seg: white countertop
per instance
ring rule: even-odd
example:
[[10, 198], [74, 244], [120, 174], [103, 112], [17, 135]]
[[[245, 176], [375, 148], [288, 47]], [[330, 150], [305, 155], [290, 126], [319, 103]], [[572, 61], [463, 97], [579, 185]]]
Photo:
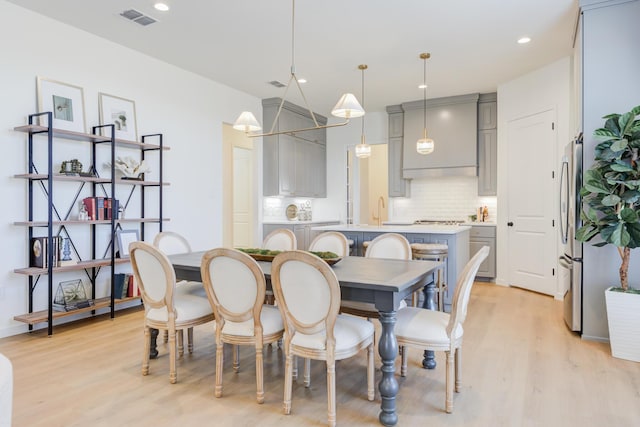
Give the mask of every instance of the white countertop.
[[339, 220], [333, 220], [329, 219], [323, 220], [313, 220], [303, 221], [295, 219], [296, 220], [289, 220], [283, 219], [285, 220], [264, 220], [262, 224], [273, 225], [284, 225], [307, 224], [316, 224], [332, 222], [339, 223]]
[[399, 233], [434, 234], [457, 234], [471, 229], [471, 227], [466, 225], [384, 225], [380, 226], [370, 225], [339, 224], [335, 225], [312, 227], [313, 231], [329, 231], [352, 232], [376, 232]]

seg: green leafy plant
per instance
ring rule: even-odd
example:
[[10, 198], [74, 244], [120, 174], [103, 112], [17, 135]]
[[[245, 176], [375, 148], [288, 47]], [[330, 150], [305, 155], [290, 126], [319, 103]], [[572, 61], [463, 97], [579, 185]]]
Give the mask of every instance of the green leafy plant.
[[628, 280], [628, 272], [631, 249], [640, 247], [640, 221], [638, 213], [640, 206], [640, 122], [637, 118], [640, 113], [640, 105], [623, 114], [611, 114], [604, 117], [605, 121], [604, 127], [595, 130], [594, 136], [602, 140], [595, 148], [595, 162], [590, 169], [585, 172], [580, 193], [583, 199], [583, 210], [580, 215], [584, 225], [576, 232], [576, 240], [587, 242], [598, 236], [602, 239], [594, 246], [615, 245], [622, 260], [619, 270], [621, 291], [638, 291], [629, 289]]

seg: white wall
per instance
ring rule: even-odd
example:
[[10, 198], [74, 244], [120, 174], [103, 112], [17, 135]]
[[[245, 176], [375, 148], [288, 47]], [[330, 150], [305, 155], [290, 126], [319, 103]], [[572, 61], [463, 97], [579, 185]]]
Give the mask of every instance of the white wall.
[[[134, 100], [136, 106], [138, 134], [163, 133], [165, 144], [172, 148], [165, 155], [165, 179], [172, 184], [165, 190], [165, 215], [171, 219], [164, 229], [180, 231], [191, 241], [194, 249], [205, 249], [222, 243], [222, 182], [221, 176], [222, 142], [222, 122], [232, 123], [240, 111], [250, 110], [261, 116], [261, 103], [258, 99], [87, 33], [36, 14], [0, 0], [0, 95], [0, 136], [3, 146], [0, 168], [2, 175], [2, 199], [9, 205], [0, 211], [0, 228], [3, 238], [0, 260], [0, 337], [27, 331], [27, 325], [12, 320], [15, 315], [27, 313], [27, 277], [13, 273], [14, 269], [27, 266], [27, 229], [12, 224], [27, 219], [26, 181], [13, 178], [14, 174], [27, 172], [26, 135], [12, 130], [15, 126], [27, 124], [27, 115], [36, 111], [36, 79], [38, 75], [83, 87], [87, 126], [98, 124], [98, 93], [102, 92]], [[37, 310], [46, 308], [46, 278], [42, 277], [36, 291]], [[66, 148], [55, 155], [58, 161], [71, 158], [75, 151], [69, 144], [64, 144]], [[67, 280], [64, 275], [55, 275], [54, 288], [60, 280]], [[106, 284], [102, 278], [99, 293], [106, 293]], [[261, 157], [261, 144], [257, 143], [257, 156]], [[79, 160], [85, 164], [90, 163], [88, 157]], [[72, 275], [79, 278], [81, 271]]]
[[[562, 149], [570, 141], [573, 125], [570, 119], [571, 67], [571, 60], [569, 56], [511, 81], [498, 85], [498, 181], [497, 272], [496, 283], [506, 284], [508, 271], [507, 263], [508, 259], [506, 216], [508, 212], [507, 187], [507, 123], [511, 120], [553, 108], [556, 112], [556, 178], [558, 173]], [[557, 202], [557, 190], [548, 196], [553, 198], [554, 207]], [[562, 293], [559, 288], [556, 297]], [[556, 207], [553, 212], [558, 212]]]

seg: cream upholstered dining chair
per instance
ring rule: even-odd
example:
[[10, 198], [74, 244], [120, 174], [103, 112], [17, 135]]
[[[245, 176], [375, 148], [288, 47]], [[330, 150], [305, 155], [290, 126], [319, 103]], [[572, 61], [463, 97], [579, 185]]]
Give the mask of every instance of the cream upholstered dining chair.
[[192, 252], [191, 246], [185, 237], [178, 233], [170, 231], [164, 231], [157, 233], [152, 244], [166, 254], [169, 255], [180, 253], [185, 253]]
[[[174, 269], [165, 254], [153, 246], [145, 242], [132, 242], [129, 246], [129, 250], [134, 274], [140, 290], [145, 309], [144, 324], [144, 349], [142, 365], [142, 374], [147, 376], [149, 369], [150, 329], [168, 330], [169, 342], [170, 366], [169, 378], [171, 383], [177, 383], [176, 360], [176, 352], [181, 356], [183, 352], [181, 340], [182, 334], [178, 335], [178, 331], [188, 330], [188, 348], [190, 353], [193, 349], [193, 327], [215, 320], [213, 312], [200, 282], [190, 282], [177, 287]], [[176, 347], [176, 334], [180, 338]]]
[[332, 252], [340, 257], [349, 256], [349, 243], [347, 238], [342, 233], [331, 231], [318, 234], [311, 242], [308, 250], [314, 252]]
[[0, 353], [0, 427], [10, 427], [12, 423], [13, 386], [13, 370], [11, 361], [6, 357]]
[[235, 249], [217, 248], [204, 253], [201, 264], [201, 273], [205, 289], [214, 312], [216, 320], [216, 366], [215, 395], [220, 398], [223, 393], [222, 375], [223, 371], [223, 348], [225, 343], [233, 344], [234, 354], [234, 371], [239, 371], [238, 345], [254, 345], [256, 356], [256, 369], [257, 399], [258, 403], [264, 403], [263, 366], [263, 344], [275, 342], [282, 338], [284, 331], [283, 320], [277, 308], [272, 306], [264, 305], [266, 286], [264, 275], [258, 263], [248, 255]]
[[[410, 243], [405, 237], [400, 234], [394, 233], [384, 233], [373, 239], [369, 244], [364, 257], [371, 258], [379, 258], [409, 260], [413, 258]], [[379, 318], [379, 313], [374, 304], [356, 301], [344, 300], [341, 305], [341, 312], [368, 318]], [[406, 302], [402, 301], [401, 308], [406, 306]]]
[[[274, 251], [289, 251], [297, 249], [297, 239], [293, 231], [285, 228], [280, 228], [272, 231], [263, 239], [262, 248]], [[273, 305], [274, 302], [273, 291], [268, 290], [266, 294], [266, 299], [267, 303]]]
[[288, 229], [282, 228], [274, 230], [265, 237], [263, 241], [262, 248], [265, 249], [283, 251], [288, 251], [297, 249], [297, 240], [295, 235], [293, 231]]
[[447, 413], [452, 413], [453, 407], [454, 373], [455, 375], [455, 391], [459, 392], [460, 387], [461, 353], [463, 334], [463, 323], [466, 317], [468, 303], [474, 279], [480, 265], [489, 254], [489, 247], [484, 245], [466, 265], [459, 278], [456, 286], [451, 314], [439, 311], [410, 307], [399, 310], [395, 327], [395, 335], [401, 350], [401, 375], [406, 377], [407, 363], [407, 346], [419, 348], [423, 350], [442, 351], [446, 352], [446, 380], [445, 409]]
[[371, 323], [356, 317], [339, 315], [340, 289], [338, 280], [334, 272], [326, 262], [313, 254], [302, 251], [290, 251], [277, 255], [271, 265], [271, 279], [279, 309], [285, 321], [284, 349], [286, 358], [285, 366], [284, 409], [285, 414], [290, 414], [291, 406], [294, 356], [318, 360], [325, 360], [327, 371], [328, 419], [329, 426], [336, 426], [336, 382], [335, 361], [353, 356], [363, 349], [367, 348], [367, 370], [368, 400], [374, 400], [374, 363], [373, 344], [374, 328]]

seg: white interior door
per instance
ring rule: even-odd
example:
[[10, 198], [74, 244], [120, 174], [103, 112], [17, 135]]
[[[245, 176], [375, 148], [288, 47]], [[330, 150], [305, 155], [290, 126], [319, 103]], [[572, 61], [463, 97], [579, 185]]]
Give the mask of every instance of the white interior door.
[[556, 266], [557, 252], [555, 243], [554, 208], [557, 197], [554, 184], [555, 131], [552, 126], [556, 111], [548, 110], [508, 122], [507, 136], [508, 158], [508, 216], [508, 248], [509, 284], [549, 295], [555, 295], [556, 285], [556, 278], [553, 273]]
[[236, 146], [234, 146], [233, 151], [233, 247], [252, 247], [253, 228], [252, 213], [253, 209], [252, 196], [253, 169], [252, 160], [253, 155], [252, 150]]

